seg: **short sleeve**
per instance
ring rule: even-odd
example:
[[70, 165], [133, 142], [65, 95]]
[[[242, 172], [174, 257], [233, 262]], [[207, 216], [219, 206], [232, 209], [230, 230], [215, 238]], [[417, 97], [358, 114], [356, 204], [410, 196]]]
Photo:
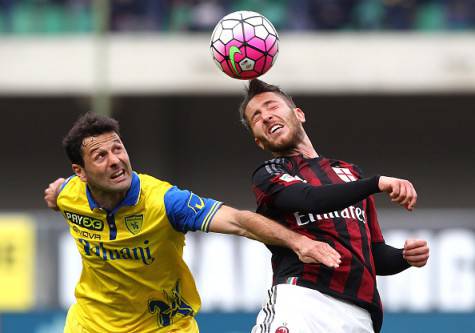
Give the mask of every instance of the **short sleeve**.
[[167, 217], [174, 228], [178, 231], [185, 233], [188, 231], [195, 231], [199, 230], [204, 232], [208, 232], [210, 222], [222, 204], [222, 202], [207, 198], [203, 198], [187, 190], [182, 190], [173, 185], [165, 194], [164, 199]]
[[76, 177], [76, 175], [72, 175], [66, 179], [61, 185], [59, 189], [59, 192], [57, 193], [61, 193], [61, 192], [69, 182], [69, 181], [75, 177]]

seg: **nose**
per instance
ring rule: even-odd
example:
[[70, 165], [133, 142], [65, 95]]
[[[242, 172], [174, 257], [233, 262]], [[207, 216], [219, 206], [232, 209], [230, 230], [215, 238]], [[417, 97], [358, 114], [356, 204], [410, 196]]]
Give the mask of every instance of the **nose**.
[[263, 117], [263, 121], [266, 123], [271, 121], [273, 118], [273, 117], [272, 113], [268, 112], [266, 113], [264, 113]]
[[117, 166], [115, 165], [119, 164], [120, 160], [116, 154], [110, 153], [109, 156], [109, 162], [110, 166]]

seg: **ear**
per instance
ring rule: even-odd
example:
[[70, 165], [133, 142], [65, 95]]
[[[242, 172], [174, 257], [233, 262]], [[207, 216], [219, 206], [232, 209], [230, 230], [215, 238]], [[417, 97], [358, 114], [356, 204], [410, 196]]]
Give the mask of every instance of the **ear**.
[[301, 123], [305, 123], [305, 121], [306, 121], [304, 112], [299, 108], [294, 108], [294, 112], [297, 118]]
[[261, 141], [257, 138], [254, 138], [255, 143], [263, 150], [265, 150], [264, 147], [264, 146]]
[[87, 179], [85, 171], [83, 167], [77, 164], [72, 164], [72, 169], [73, 171], [82, 181], [87, 182]]

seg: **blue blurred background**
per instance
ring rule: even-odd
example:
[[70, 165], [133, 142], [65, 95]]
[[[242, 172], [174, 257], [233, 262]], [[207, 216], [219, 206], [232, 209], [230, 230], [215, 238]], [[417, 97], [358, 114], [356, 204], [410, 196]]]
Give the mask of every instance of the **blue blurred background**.
[[[61, 216], [44, 208], [42, 190], [56, 177], [69, 175], [72, 171], [59, 143], [75, 119], [89, 109], [118, 119], [135, 170], [151, 174], [202, 195], [216, 198], [238, 208], [255, 210], [250, 184], [251, 171], [269, 155], [259, 151], [238, 121], [237, 109], [245, 83], [225, 76], [215, 66], [209, 53], [209, 40], [213, 27], [222, 16], [237, 9], [258, 11], [271, 20], [280, 34], [280, 52], [276, 65], [262, 78], [289, 91], [307, 116], [306, 128], [320, 155], [356, 162], [370, 175], [379, 173], [413, 180], [419, 195], [418, 209], [412, 214], [392, 205], [383, 195], [377, 198], [380, 220], [387, 243], [401, 248], [407, 237], [427, 238], [432, 251], [428, 266], [378, 280], [386, 315], [382, 332], [475, 332], [475, 172], [475, 140], [472, 132], [475, 121], [475, 0], [277, 0], [273, 1], [55, 0], [0, 0], [0, 170], [3, 178], [0, 188], [0, 333], [62, 333], [66, 308], [74, 301], [73, 290], [82, 266]], [[204, 304], [198, 319], [203, 333], [249, 333], [270, 282], [269, 252], [259, 243], [230, 236], [188, 234], [185, 257], [195, 276]]]

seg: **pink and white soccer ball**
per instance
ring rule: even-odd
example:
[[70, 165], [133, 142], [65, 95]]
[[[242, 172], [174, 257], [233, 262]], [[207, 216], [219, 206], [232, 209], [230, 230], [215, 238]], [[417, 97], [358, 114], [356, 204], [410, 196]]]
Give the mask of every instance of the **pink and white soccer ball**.
[[214, 30], [211, 38], [210, 47], [213, 58], [219, 69], [232, 78], [247, 80], [255, 78], [267, 72], [274, 65], [278, 52], [278, 48], [279, 38], [275, 28], [268, 19], [258, 13], [250, 11], [238, 11], [227, 15], [218, 22]]

